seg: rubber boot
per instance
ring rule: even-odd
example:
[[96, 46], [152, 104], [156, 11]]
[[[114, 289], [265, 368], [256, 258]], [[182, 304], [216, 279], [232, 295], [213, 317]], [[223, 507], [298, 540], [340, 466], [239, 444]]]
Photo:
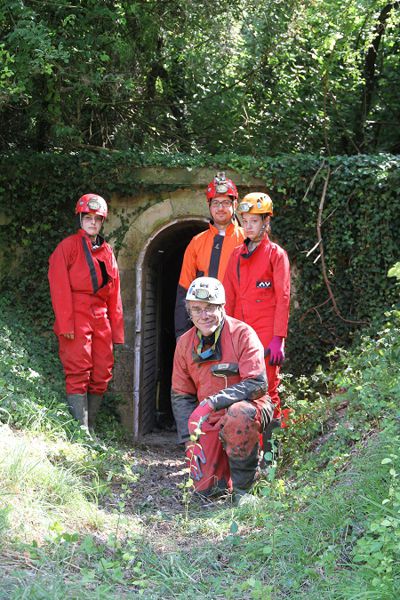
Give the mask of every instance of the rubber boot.
[[86, 394], [67, 394], [67, 403], [71, 412], [72, 416], [84, 426], [88, 428], [88, 403]]
[[273, 439], [273, 434], [275, 429], [279, 429], [281, 426], [281, 419], [272, 419], [265, 429], [262, 435], [263, 441], [263, 457], [260, 466], [261, 470], [266, 469], [272, 464], [275, 457], [276, 451], [276, 443]]
[[99, 395], [88, 393], [87, 397], [88, 405], [88, 425], [90, 430], [93, 430], [95, 425], [97, 415], [100, 408], [103, 397]]
[[238, 506], [245, 500], [253, 497], [251, 494], [251, 488], [248, 489], [234, 488], [232, 494], [232, 502], [233, 506]]

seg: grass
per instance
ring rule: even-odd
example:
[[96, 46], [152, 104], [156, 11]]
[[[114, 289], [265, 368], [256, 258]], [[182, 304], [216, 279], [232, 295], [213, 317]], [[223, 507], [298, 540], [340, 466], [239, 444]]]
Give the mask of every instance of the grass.
[[[399, 404], [400, 320], [396, 310], [388, 314], [386, 327], [363, 339], [355, 352], [333, 357], [332, 370], [295, 382], [285, 379], [285, 393], [293, 409], [294, 423], [283, 435], [283, 457], [259, 483], [254, 496], [237, 508], [221, 503], [205, 509], [191, 502], [186, 519], [184, 506], [179, 514], [153, 510], [135, 502], [133, 484], [145, 481], [140, 452], [119, 442], [118, 426], [112, 421], [112, 436], [106, 437], [107, 424], [100, 439], [92, 440], [71, 420], [62, 401], [62, 378], [50, 339], [45, 343], [24, 326], [24, 318], [5, 306], [0, 318], [0, 525], [0, 599], [108, 599], [140, 597], [150, 600], [191, 598], [257, 600], [397, 600], [400, 596], [400, 458]], [[159, 493], [168, 504], [168, 497], [161, 488]]]
[[10, 528], [7, 537], [32, 541], [46, 538], [57, 523], [68, 523], [68, 528], [84, 525], [90, 529], [98, 525], [99, 517], [94, 505], [95, 495], [90, 486], [83, 481], [76, 470], [66, 465], [54, 465], [50, 460], [55, 450], [55, 443], [41, 436], [29, 434], [17, 434], [7, 424], [0, 427], [0, 482], [1, 496], [7, 503], [7, 511]]

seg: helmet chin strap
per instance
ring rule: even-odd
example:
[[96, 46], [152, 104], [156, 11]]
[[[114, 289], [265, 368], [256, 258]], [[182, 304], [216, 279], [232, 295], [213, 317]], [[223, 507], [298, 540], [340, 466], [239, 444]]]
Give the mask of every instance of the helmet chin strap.
[[267, 225], [266, 218], [268, 217], [263, 217], [263, 224], [258, 234], [254, 240], [252, 240], [253, 245], [254, 244], [258, 244], [263, 238], [266, 232]]

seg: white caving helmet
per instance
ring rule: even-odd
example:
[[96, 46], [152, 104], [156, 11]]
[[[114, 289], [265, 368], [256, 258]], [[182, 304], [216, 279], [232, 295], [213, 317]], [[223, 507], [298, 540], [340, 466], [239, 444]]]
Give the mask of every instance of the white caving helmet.
[[198, 277], [189, 286], [186, 296], [186, 301], [203, 301], [212, 304], [225, 304], [226, 301], [224, 288], [222, 284], [218, 279], [211, 277]]

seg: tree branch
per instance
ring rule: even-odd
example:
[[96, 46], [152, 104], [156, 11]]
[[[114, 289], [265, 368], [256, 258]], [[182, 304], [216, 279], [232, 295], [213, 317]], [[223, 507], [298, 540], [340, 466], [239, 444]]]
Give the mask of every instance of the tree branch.
[[339, 318], [343, 321], [350, 324], [369, 324], [368, 321], [360, 320], [350, 320], [343, 317], [340, 312], [328, 278], [327, 273], [321, 229], [322, 227], [322, 216], [326, 195], [331, 171], [328, 165], [328, 171], [325, 180], [319, 206], [316, 229], [317, 229], [317, 235], [319, 246], [321, 262], [321, 268], [324, 281], [328, 291], [329, 296], [332, 302], [334, 311]]

